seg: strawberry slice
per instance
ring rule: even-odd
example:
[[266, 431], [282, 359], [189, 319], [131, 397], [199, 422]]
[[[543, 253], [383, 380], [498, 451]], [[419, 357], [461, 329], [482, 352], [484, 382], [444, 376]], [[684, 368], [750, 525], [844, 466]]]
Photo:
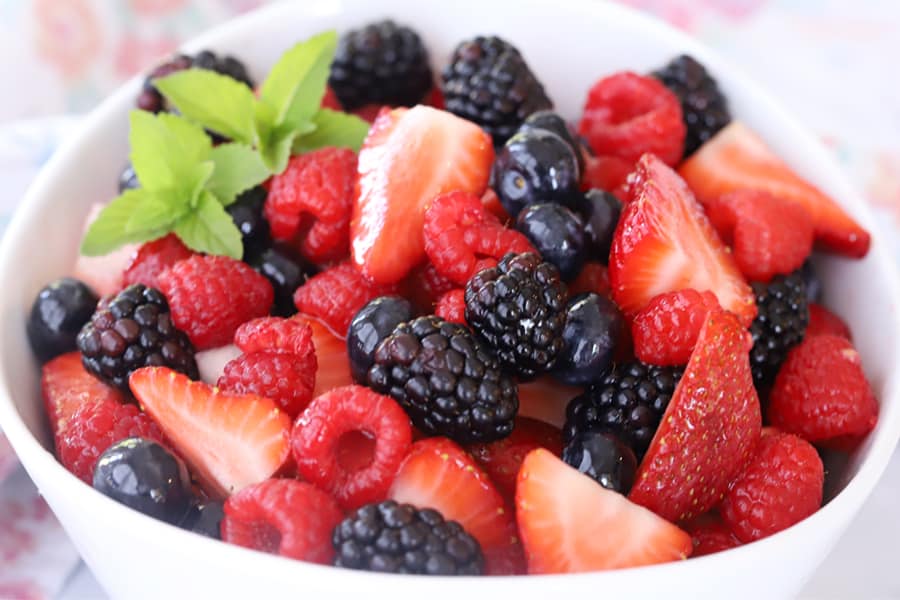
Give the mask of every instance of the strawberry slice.
[[435, 437], [415, 442], [396, 475], [388, 497], [402, 503], [408, 503], [420, 508], [431, 508], [437, 510], [447, 519], [459, 522], [467, 532], [478, 540], [484, 552], [488, 574], [511, 574], [521, 571], [524, 565], [513, 516], [506, 508], [502, 498], [488, 477], [465, 451], [447, 438]]
[[654, 155], [644, 155], [638, 162], [630, 183], [633, 200], [625, 206], [613, 238], [608, 272], [614, 300], [626, 314], [632, 316], [645, 307], [653, 297], [668, 292], [691, 288], [699, 292], [712, 291], [722, 307], [738, 315], [745, 326], [749, 326], [756, 314], [754, 294], [741, 275], [732, 256], [717, 234], [701, 207], [679, 176]]
[[179, 455], [183, 457], [210, 495], [219, 498], [226, 497], [248, 486], [268, 479], [282, 466], [289, 454], [290, 420], [271, 399], [251, 394], [241, 395], [227, 393], [201, 382], [192, 381], [185, 376], [165, 367], [146, 367], [133, 372], [129, 381], [131, 389], [143, 408], [159, 425]]
[[707, 317], [685, 371], [662, 418], [661, 423], [637, 472], [635, 483], [629, 495], [631, 500], [648, 508], [670, 521], [687, 520], [706, 512], [718, 504], [729, 485], [749, 461], [761, 431], [760, 404], [753, 385], [749, 362], [749, 351], [753, 341], [735, 315], [721, 310], [711, 311]]
[[316, 380], [313, 392], [313, 398], [333, 389], [354, 384], [350, 370], [346, 344], [345, 340], [337, 336], [325, 325], [320, 321], [307, 315], [297, 314], [293, 318], [309, 325], [312, 330], [312, 336], [317, 362]]
[[423, 233], [424, 214], [431, 201], [441, 193], [457, 190], [481, 196], [487, 185], [494, 156], [491, 138], [478, 126], [447, 112], [424, 106], [408, 109], [382, 110], [372, 126], [358, 157], [359, 180], [351, 225], [351, 251], [353, 261], [366, 277], [381, 284], [398, 282], [425, 257]]
[[124, 402], [124, 396], [117, 390], [107, 385], [87, 372], [83, 367], [80, 352], [71, 352], [59, 356], [48, 362], [42, 367], [41, 380], [41, 389], [46, 411], [54, 437], [62, 435], [65, 431], [68, 420], [81, 407], [90, 404], [99, 404], [107, 401]]
[[525, 549], [529, 574], [572, 573], [614, 569], [662, 563], [686, 558], [692, 550], [692, 538], [679, 528], [617, 493], [604, 488], [544, 449], [537, 449], [527, 455], [518, 476], [516, 516]]
[[793, 200], [806, 207], [813, 218], [817, 243], [821, 248], [859, 259], [867, 254], [870, 243], [870, 235], [830, 197], [797, 174], [768, 147], [759, 136], [742, 123], [734, 121], [708, 141], [679, 167], [679, 172], [704, 206], [727, 193], [743, 189], [762, 190], [782, 199]]

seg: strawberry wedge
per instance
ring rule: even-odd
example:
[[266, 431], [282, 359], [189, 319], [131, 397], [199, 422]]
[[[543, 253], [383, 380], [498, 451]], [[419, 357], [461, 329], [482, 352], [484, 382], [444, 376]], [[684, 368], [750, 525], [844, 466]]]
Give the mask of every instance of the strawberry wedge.
[[119, 391], [102, 382], [84, 369], [79, 352], [71, 352], [59, 356], [48, 362], [42, 367], [41, 378], [41, 388], [47, 414], [49, 418], [51, 430], [55, 437], [63, 436], [69, 420], [78, 409], [87, 405], [108, 402], [123, 403], [125, 398]]
[[707, 142], [678, 168], [679, 172], [700, 201], [705, 205], [730, 192], [745, 189], [765, 191], [777, 197], [795, 201], [804, 206], [814, 218], [816, 244], [823, 249], [856, 258], [866, 256], [870, 245], [870, 235], [830, 197], [797, 174], [768, 148], [759, 136], [741, 122], [732, 122]]

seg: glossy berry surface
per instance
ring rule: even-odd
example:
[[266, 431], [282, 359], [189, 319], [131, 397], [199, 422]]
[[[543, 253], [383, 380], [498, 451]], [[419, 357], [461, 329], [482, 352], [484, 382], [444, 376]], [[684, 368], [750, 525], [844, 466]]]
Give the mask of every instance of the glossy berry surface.
[[553, 264], [558, 268], [563, 279], [571, 280], [579, 273], [586, 257], [586, 239], [584, 227], [581, 218], [568, 208], [559, 204], [546, 203], [529, 205], [519, 213], [516, 226], [528, 239], [544, 260]]
[[98, 301], [96, 294], [82, 282], [75, 279], [66, 277], [57, 280], [42, 288], [33, 302], [26, 327], [27, 335], [33, 352], [41, 362], [45, 362], [61, 354], [75, 349], [77, 335], [83, 325], [91, 318]]
[[571, 466], [593, 479], [606, 488], [626, 495], [633, 484], [637, 466], [637, 459], [629, 446], [612, 433], [597, 431], [586, 431], [578, 434], [565, 446], [562, 455], [563, 460]]
[[591, 189], [586, 192], [580, 205], [580, 213], [583, 220], [589, 258], [598, 260], [604, 264], [608, 262], [610, 249], [613, 237], [622, 209], [622, 204], [616, 196], [609, 192], [597, 189]]
[[611, 368], [616, 347], [622, 337], [625, 327], [624, 318], [614, 303], [605, 297], [592, 292], [574, 296], [567, 304], [563, 332], [563, 348], [558, 359], [554, 374], [557, 379], [571, 385], [587, 385], [601, 382]]
[[581, 151], [581, 145], [566, 121], [557, 113], [551, 110], [540, 110], [529, 115], [522, 124], [518, 131], [521, 132], [538, 129], [549, 131], [556, 134], [566, 142], [571, 147], [577, 158], [580, 172], [584, 172], [584, 160]]
[[140, 187], [140, 183], [136, 173], [132, 164], [128, 162], [120, 174], [118, 182], [118, 190], [120, 194], [129, 189], [135, 189]]
[[413, 316], [413, 308], [409, 301], [399, 296], [382, 296], [369, 302], [355, 315], [350, 324], [347, 336], [347, 352], [350, 363], [351, 373], [356, 381], [365, 384], [368, 370], [374, 362], [375, 349], [382, 340], [390, 335], [399, 324], [410, 320]]
[[308, 264], [297, 252], [287, 245], [277, 243], [248, 259], [248, 263], [258, 272], [267, 278], [273, 288], [274, 296], [273, 314], [285, 317], [295, 314], [297, 310], [294, 304], [293, 296], [295, 292], [308, 278], [315, 274], [315, 268]]
[[221, 539], [221, 523], [224, 517], [223, 501], [209, 500], [201, 504], [192, 506], [187, 515], [180, 525], [182, 528], [201, 535], [215, 539]]
[[263, 208], [267, 194], [264, 188], [257, 186], [246, 191], [238, 196], [234, 203], [228, 206], [226, 210], [241, 233], [244, 247], [244, 258], [258, 254], [268, 246], [270, 241], [269, 226], [263, 215]]

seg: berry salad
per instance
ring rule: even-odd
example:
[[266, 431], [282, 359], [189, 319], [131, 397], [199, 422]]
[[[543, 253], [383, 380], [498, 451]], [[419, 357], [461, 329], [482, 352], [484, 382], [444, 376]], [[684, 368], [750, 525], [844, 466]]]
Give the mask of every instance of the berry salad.
[[156, 519], [230, 544], [340, 568], [425, 575], [512, 575], [595, 571], [674, 561], [726, 550], [779, 532], [816, 512], [823, 503], [823, 452], [852, 452], [876, 425], [879, 408], [846, 324], [821, 303], [824, 288], [815, 271], [814, 250], [859, 259], [869, 251], [870, 236], [838, 203], [793, 171], [748, 126], [735, 119], [714, 77], [691, 56], [678, 56], [651, 72], [596, 73], [579, 115], [560, 115], [522, 50], [494, 35], [462, 40], [438, 71], [416, 30], [388, 20], [343, 33], [323, 32], [288, 49], [260, 82], [237, 59], [208, 52], [175, 56], [148, 75], [129, 119], [130, 153], [114, 199], [90, 212], [72, 274], [40, 289], [28, 318], [27, 334], [42, 371], [42, 394], [59, 462], [103, 495]]

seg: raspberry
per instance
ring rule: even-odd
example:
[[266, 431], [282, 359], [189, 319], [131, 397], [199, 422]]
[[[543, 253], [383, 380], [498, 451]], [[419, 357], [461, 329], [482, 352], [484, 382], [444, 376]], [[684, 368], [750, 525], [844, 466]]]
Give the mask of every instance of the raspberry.
[[240, 350], [246, 354], [265, 351], [293, 354], [302, 357], [310, 354], [314, 356], [315, 350], [312, 337], [313, 333], [309, 324], [298, 320], [274, 317], [261, 317], [242, 324], [237, 330], [234, 337], [234, 342]]
[[123, 274], [123, 288], [139, 282], [148, 287], [158, 288], [158, 276], [166, 269], [180, 261], [195, 255], [174, 234], [170, 234], [157, 240], [143, 244], [131, 259]]
[[240, 356], [226, 363], [223, 373], [218, 379], [217, 387], [238, 394], [255, 394], [273, 399], [284, 412], [293, 419], [309, 404], [315, 387], [316, 361], [315, 354], [297, 355], [267, 351], [258, 351]]
[[295, 305], [300, 312], [320, 319], [331, 328], [336, 335], [343, 338], [353, 317], [363, 306], [376, 297], [394, 294], [396, 290], [394, 285], [380, 285], [368, 281], [348, 260], [334, 266], [312, 277], [302, 286], [296, 290], [294, 297]]
[[790, 351], [776, 378], [770, 396], [768, 418], [772, 425], [786, 432], [795, 434], [814, 444], [852, 436], [863, 436], [875, 426], [878, 416], [878, 403], [862, 369], [860, 356], [848, 340], [834, 335], [810, 336]]
[[808, 304], [809, 314], [809, 323], [804, 336], [809, 337], [820, 335], [835, 335], [846, 339], [852, 342], [852, 334], [849, 328], [842, 319], [821, 305], [814, 303]]
[[[315, 398], [297, 420], [291, 435], [292, 452], [300, 476], [331, 493], [345, 510], [353, 510], [365, 504], [384, 500], [395, 475], [411, 444], [411, 429], [409, 419], [401, 407], [393, 400], [364, 387], [354, 385], [335, 389]], [[343, 447], [348, 440], [356, 450], [353, 456], [343, 452]], [[360, 434], [371, 441], [368, 445], [353, 442], [359, 442]], [[367, 445], [370, 449], [367, 458], [360, 447]]]
[[350, 149], [329, 147], [291, 158], [285, 171], [273, 177], [270, 190], [265, 203], [264, 214], [270, 225], [272, 236], [278, 240], [290, 240], [300, 233], [302, 237], [298, 247], [304, 257], [313, 262], [323, 262], [340, 258], [347, 254], [349, 246], [349, 226], [352, 210], [353, 192], [356, 176], [356, 156]]
[[113, 444], [125, 438], [139, 437], [166, 444], [164, 435], [154, 421], [132, 404], [121, 404], [112, 400], [104, 400], [94, 403], [87, 403], [78, 408], [67, 422], [65, 430], [60, 432], [56, 439], [56, 450], [59, 461], [69, 471], [90, 485], [92, 481], [95, 464], [100, 455]]
[[308, 483], [285, 479], [271, 479], [249, 487], [228, 498], [224, 505], [224, 517], [221, 524], [222, 539], [229, 543], [286, 557], [322, 564], [330, 564], [334, 555], [331, 539], [332, 531], [342, 520], [343, 514], [330, 496]]
[[176, 327], [187, 333], [198, 351], [230, 343], [237, 328], [245, 321], [268, 314], [273, 301], [274, 291], [268, 280], [243, 262], [222, 256], [204, 256], [196, 255], [175, 265], [161, 274], [159, 278], [160, 289], [167, 298]]
[[607, 267], [597, 262], [587, 262], [582, 268], [581, 272], [569, 285], [570, 296], [573, 297], [578, 294], [585, 293], [595, 293], [601, 296], [608, 297], [610, 290]]
[[708, 291], [701, 293], [691, 288], [655, 296], [650, 303], [635, 316], [631, 329], [635, 354], [638, 359], [646, 363], [666, 366], [687, 364], [706, 318], [710, 311], [717, 309], [719, 305], [715, 295]]
[[615, 156], [587, 156], [585, 160], [585, 167], [580, 187], [583, 192], [592, 189], [598, 189], [610, 192], [623, 202], [629, 201], [626, 185], [628, 176], [635, 168], [634, 162]]
[[496, 266], [498, 260], [508, 253], [534, 252], [533, 247], [523, 234], [503, 226], [496, 217], [485, 209], [480, 198], [472, 194], [456, 191], [437, 196], [426, 212], [424, 225], [425, 249], [431, 261], [442, 275], [459, 285], [464, 285], [478, 271]]
[[441, 296], [436, 305], [435, 310], [435, 314], [447, 321], [466, 325], [465, 314], [465, 302], [463, 289], [454, 289]]
[[457, 288], [456, 284], [440, 274], [432, 263], [426, 262], [413, 269], [401, 285], [403, 296], [410, 300], [417, 309], [424, 313], [432, 313], [438, 300], [446, 293]]
[[824, 473], [823, 464], [815, 448], [799, 437], [769, 429], [763, 431], [754, 456], [744, 471], [733, 483], [725, 495], [720, 509], [723, 520], [741, 541], [750, 542], [766, 537], [785, 529], [814, 513], [821, 506], [823, 495]]
[[714, 512], [702, 515], [684, 524], [682, 528], [691, 535], [694, 549], [690, 557], [697, 557], [724, 551], [741, 545], [742, 543], [735, 535], [729, 526], [725, 524], [720, 515]]
[[593, 151], [599, 155], [620, 157], [625, 160], [635, 162], [645, 153], [653, 153], [670, 166], [677, 164], [683, 153], [686, 131], [678, 98], [658, 80], [630, 72], [620, 72], [600, 80], [590, 89], [578, 133], [585, 136]]

